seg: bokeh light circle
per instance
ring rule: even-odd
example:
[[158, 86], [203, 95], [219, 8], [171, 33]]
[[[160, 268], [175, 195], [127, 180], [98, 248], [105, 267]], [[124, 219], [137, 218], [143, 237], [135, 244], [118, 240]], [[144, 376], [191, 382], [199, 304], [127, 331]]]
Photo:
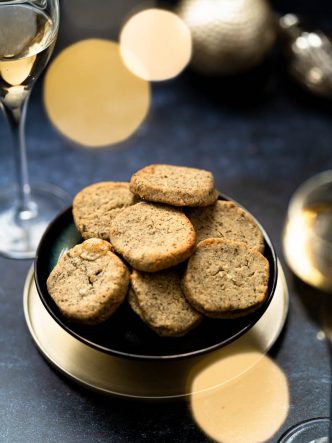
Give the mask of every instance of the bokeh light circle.
[[100, 39], [87, 39], [69, 46], [56, 57], [48, 69], [44, 85], [44, 101], [47, 113], [51, 121], [58, 130], [69, 139], [85, 146], [96, 147], [104, 146], [120, 142], [128, 138], [140, 126], [148, 112], [150, 101], [150, 87], [148, 82], [136, 76], [126, 68], [120, 55], [119, 45], [111, 41]]
[[[241, 376], [215, 390], [202, 395], [193, 395], [191, 399], [191, 409], [194, 419], [203, 432], [217, 442], [228, 443], [257, 443], [269, 440], [280, 428], [287, 417], [289, 406], [289, 392], [287, 378], [283, 372], [269, 357], [254, 352], [252, 353], [233, 355], [226, 364], [226, 370], [232, 366], [237, 368], [245, 363], [256, 363]], [[209, 369], [201, 374], [198, 378], [215, 377], [216, 373], [222, 374], [225, 367], [224, 361], [220, 360], [213, 369], [214, 373]], [[206, 381], [197, 379], [196, 383], [205, 385]]]
[[186, 66], [190, 61], [192, 50], [191, 34], [186, 24], [174, 13], [161, 9], [152, 8], [140, 12], [131, 17], [126, 23], [123, 28], [120, 35], [120, 42], [121, 54], [125, 63], [130, 70], [142, 79], [153, 81], [159, 81], [169, 79], [178, 75]]

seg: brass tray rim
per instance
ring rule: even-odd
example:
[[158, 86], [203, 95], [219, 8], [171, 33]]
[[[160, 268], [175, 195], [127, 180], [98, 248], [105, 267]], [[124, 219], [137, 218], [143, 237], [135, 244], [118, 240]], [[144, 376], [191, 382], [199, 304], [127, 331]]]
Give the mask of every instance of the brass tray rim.
[[[90, 390], [103, 394], [115, 396], [121, 398], [151, 400], [161, 400], [187, 398], [191, 393], [185, 393], [166, 395], [141, 395], [118, 392], [111, 389], [98, 386], [98, 383], [92, 383], [72, 373], [60, 363], [56, 361], [52, 358], [37, 334], [32, 323], [29, 306], [30, 291], [34, 282], [33, 265], [28, 272], [25, 283], [23, 293], [23, 304], [24, 314], [27, 326], [36, 347], [40, 353], [51, 366], [69, 379]], [[278, 279], [281, 279], [281, 283], [283, 290], [282, 296], [284, 300], [282, 306], [283, 311], [281, 317], [280, 322], [270, 342], [266, 352], [270, 350], [279, 337], [286, 322], [289, 309], [289, 293], [285, 276], [279, 260], [278, 261]], [[62, 329], [69, 336], [82, 347], [107, 357], [110, 363], [114, 360], [124, 360], [130, 362], [134, 360], [108, 355], [103, 352], [92, 348], [71, 336], [69, 333]], [[256, 324], [248, 332], [241, 336], [238, 340], [255, 330]], [[150, 361], [145, 363], [152, 365], [157, 362]], [[177, 363], [175, 361], [164, 362], [167, 364]], [[193, 357], [187, 361], [193, 361], [198, 357]], [[232, 346], [237, 340], [227, 345]], [[50, 315], [50, 320], [55, 321]], [[218, 351], [211, 351], [212, 354]], [[46, 312], [46, 308], [42, 305]], [[261, 316], [264, 317], [265, 313]]]

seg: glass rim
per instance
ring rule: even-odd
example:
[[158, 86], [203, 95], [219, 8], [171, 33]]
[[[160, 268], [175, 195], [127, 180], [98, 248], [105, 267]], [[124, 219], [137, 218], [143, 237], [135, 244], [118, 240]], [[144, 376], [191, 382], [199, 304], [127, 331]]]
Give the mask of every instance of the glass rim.
[[[27, 3], [40, 9], [45, 9], [43, 8], [47, 5], [47, 1], [49, 0], [0, 0], [0, 7], [1, 5], [5, 5], [22, 4]], [[55, 1], [57, 4], [58, 0], [57, 0], [52, 0]]]
[[[329, 428], [331, 425], [331, 421], [330, 417], [315, 417], [303, 421], [296, 424], [291, 427], [282, 435], [278, 441], [278, 443], [289, 443], [299, 436], [301, 437], [301, 434], [295, 435], [299, 432], [312, 429], [312, 426], [319, 425], [324, 425]], [[312, 440], [311, 443], [312, 443], [317, 440]], [[320, 436], [323, 437], [325, 436]]]

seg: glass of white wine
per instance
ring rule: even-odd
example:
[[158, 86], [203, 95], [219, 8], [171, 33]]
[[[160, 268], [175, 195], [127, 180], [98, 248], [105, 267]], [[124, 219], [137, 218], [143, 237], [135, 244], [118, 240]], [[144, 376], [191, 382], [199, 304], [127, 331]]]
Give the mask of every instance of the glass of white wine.
[[54, 47], [57, 36], [59, 24], [59, 5], [58, 0], [33, 0], [29, 1], [21, 0], [4, 1], [0, 0], [0, 98], [1, 106], [8, 120], [14, 140], [14, 154], [16, 174], [16, 185], [0, 189], [0, 254], [13, 258], [33, 258], [41, 236], [49, 222], [60, 209], [69, 204], [69, 196], [58, 187], [46, 184], [30, 185], [25, 144], [24, 126], [28, 99], [33, 85], [44, 69], [48, 62]]
[[[284, 255], [289, 266], [300, 279], [312, 286], [332, 295], [332, 169], [316, 175], [307, 180], [296, 190], [289, 204], [288, 214], [284, 230], [283, 243]], [[278, 443], [325, 443], [332, 442], [332, 431], [330, 418], [314, 418], [298, 424], [291, 429], [280, 439]], [[330, 331], [325, 331], [327, 337], [331, 337]]]

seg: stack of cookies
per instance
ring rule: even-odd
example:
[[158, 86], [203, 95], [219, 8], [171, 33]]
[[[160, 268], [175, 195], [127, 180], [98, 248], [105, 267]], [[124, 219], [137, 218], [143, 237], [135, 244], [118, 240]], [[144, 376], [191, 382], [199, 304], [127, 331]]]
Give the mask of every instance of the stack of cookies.
[[150, 165], [135, 173], [129, 183], [104, 182], [91, 185], [77, 194], [72, 205], [75, 224], [84, 240], [62, 256], [48, 278], [47, 284], [49, 293], [63, 314], [70, 320], [93, 325], [107, 320], [126, 298], [134, 312], [153, 330], [162, 336], [181, 336], [197, 325], [204, 316], [219, 318], [235, 318], [246, 315], [261, 306], [268, 294], [269, 264], [264, 255], [264, 241], [262, 233], [253, 218], [245, 211], [232, 202], [220, 200], [215, 189], [213, 174], [205, 170], [167, 165]]

